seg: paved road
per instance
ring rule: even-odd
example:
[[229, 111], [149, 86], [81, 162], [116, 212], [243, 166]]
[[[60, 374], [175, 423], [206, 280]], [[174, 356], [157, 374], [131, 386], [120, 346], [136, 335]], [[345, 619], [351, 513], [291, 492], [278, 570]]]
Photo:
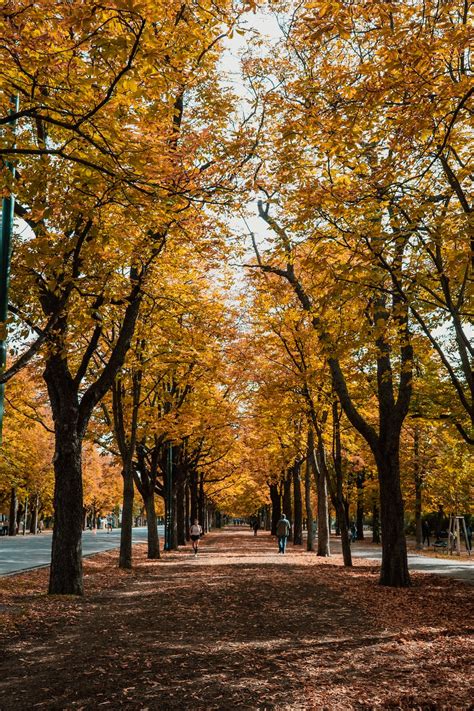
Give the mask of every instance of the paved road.
[[[413, 554], [408, 554], [408, 564], [410, 570], [446, 576], [474, 585], [474, 562], [466, 561], [462, 561], [453, 556], [446, 555], [446, 558], [434, 558]], [[374, 559], [380, 561], [382, 556], [381, 549], [372, 549], [368, 550], [360, 547], [356, 543], [352, 545], [352, 553], [354, 557], [360, 557], [368, 559]]]
[[[34, 536], [30, 535], [26, 536], [6, 537], [0, 537], [0, 576], [35, 568], [49, 565], [50, 561], [52, 536], [49, 532]], [[104, 530], [92, 531], [86, 531], [83, 535], [83, 552], [85, 556], [119, 547], [120, 535], [120, 530], [116, 529], [112, 533], [108, 533]], [[146, 542], [147, 531], [146, 527], [133, 528], [133, 543]], [[163, 535], [163, 528], [161, 525], [158, 529], [161, 538]]]

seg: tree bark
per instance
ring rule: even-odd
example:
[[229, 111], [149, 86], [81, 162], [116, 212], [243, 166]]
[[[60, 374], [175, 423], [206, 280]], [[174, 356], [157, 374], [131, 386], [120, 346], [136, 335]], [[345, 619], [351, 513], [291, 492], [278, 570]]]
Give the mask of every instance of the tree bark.
[[293, 468], [293, 489], [294, 511], [293, 536], [293, 545], [302, 545], [303, 540], [302, 531], [302, 497], [301, 486], [300, 467], [299, 463], [296, 463]]
[[292, 476], [292, 472], [290, 468], [285, 474], [285, 477], [283, 483], [283, 499], [282, 503], [283, 507], [283, 512], [288, 519], [290, 523], [290, 532], [288, 537], [288, 541], [293, 541], [293, 522], [294, 520], [292, 511], [291, 490]]
[[313, 512], [311, 502], [311, 451], [314, 451], [314, 436], [311, 426], [308, 432], [307, 453], [305, 469], [305, 507], [307, 526], [307, 551], [314, 551], [313, 528]]
[[148, 559], [160, 559], [160, 553], [159, 540], [157, 526], [157, 519], [155, 509], [155, 499], [154, 488], [152, 491], [147, 493], [144, 498], [147, 520], [147, 534], [148, 550], [147, 555]]
[[134, 490], [133, 475], [131, 467], [122, 469], [123, 487], [122, 516], [120, 542], [119, 563], [119, 567], [125, 569], [132, 569], [132, 539], [133, 517]]
[[380, 525], [379, 508], [375, 500], [373, 504], [372, 517], [372, 543], [380, 544], [380, 537]]
[[338, 404], [334, 400], [333, 407], [333, 424], [334, 430], [333, 434], [334, 440], [334, 466], [336, 477], [335, 505], [339, 521], [339, 525], [341, 530], [341, 541], [344, 564], [347, 567], [352, 567], [352, 560], [347, 513], [344, 503], [343, 490], [342, 451], [340, 431], [340, 415], [338, 411]]
[[281, 509], [281, 497], [278, 484], [276, 483], [270, 483], [269, 488], [272, 508], [271, 523], [271, 535], [276, 536], [276, 527], [278, 522], [281, 517], [282, 510]]
[[25, 509], [24, 505], [20, 502], [19, 501], [18, 505], [16, 517], [16, 529], [18, 535], [20, 531], [20, 526]]
[[364, 472], [358, 472], [356, 480], [357, 492], [357, 505], [356, 522], [357, 540], [364, 540], [364, 489], [363, 487], [365, 479], [365, 475]]
[[190, 505], [190, 489], [189, 480], [186, 480], [185, 489], [185, 540], [188, 541], [190, 540], [190, 520], [191, 516]]
[[78, 412], [74, 406], [67, 407], [67, 395], [64, 400], [65, 405], [60, 414], [53, 408], [53, 415], [55, 419], [55, 444], [54, 467], [55, 474], [54, 507], [55, 512], [52, 542], [52, 550], [49, 587], [49, 594], [83, 595], [82, 544], [83, 500], [82, 477], [82, 438], [78, 432], [77, 422]]
[[194, 521], [199, 520], [198, 507], [198, 489], [197, 472], [193, 471], [191, 475], [190, 488], [190, 519], [192, 524], [194, 524]]
[[18, 501], [16, 489], [15, 487], [12, 487], [10, 497], [9, 520], [9, 524], [8, 535], [13, 536], [17, 535], [17, 519]]
[[179, 473], [179, 477], [177, 482], [176, 495], [176, 513], [177, 535], [177, 545], [185, 545], [186, 541], [185, 520], [185, 481], [181, 471]]
[[36, 494], [34, 499], [34, 503], [32, 506], [30, 514], [31, 517], [30, 522], [30, 534], [36, 535], [38, 530], [38, 525], [39, 503], [39, 496], [40, 495]]
[[266, 531], [271, 531], [271, 506], [267, 504], [265, 507], [264, 527]]
[[199, 477], [198, 500], [197, 506], [198, 510], [198, 519], [201, 526], [204, 534], [206, 533], [205, 508], [204, 493], [204, 476], [202, 472], [200, 472]]
[[398, 443], [394, 443], [391, 449], [387, 451], [384, 457], [377, 461], [380, 485], [380, 506], [382, 526], [382, 562], [380, 578], [380, 584], [395, 587], [408, 587], [410, 583], [407, 560], [406, 540], [404, 529], [404, 508], [400, 484], [400, 477], [398, 447]]
[[[114, 431], [122, 461], [123, 496], [122, 505], [122, 515], [119, 560], [119, 568], [130, 569], [132, 565], [132, 538], [134, 491], [134, 476], [133, 459], [136, 445], [142, 376], [142, 368], [135, 370], [132, 376], [132, 415], [128, 435], [126, 430], [123, 401], [125, 394], [125, 388], [122, 380], [117, 378], [112, 387], [112, 406]], [[141, 351], [138, 359], [141, 361]]]
[[318, 456], [317, 458], [313, 447], [311, 450], [311, 461], [317, 489], [318, 533], [317, 555], [321, 557], [326, 557], [330, 556], [330, 538], [329, 521], [328, 502], [327, 479], [329, 475], [325, 461], [324, 445], [318, 435]]

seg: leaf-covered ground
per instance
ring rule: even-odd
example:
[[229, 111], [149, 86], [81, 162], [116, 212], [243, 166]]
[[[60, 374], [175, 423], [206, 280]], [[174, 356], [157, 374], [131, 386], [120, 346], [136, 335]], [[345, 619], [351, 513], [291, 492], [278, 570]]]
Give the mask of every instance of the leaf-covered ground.
[[86, 595], [81, 599], [46, 597], [47, 569], [35, 571], [0, 580], [0, 642], [1, 654], [0, 707], [4, 711], [16, 709], [221, 709], [227, 711], [241, 709], [472, 709], [472, 631], [473, 623], [472, 586], [432, 576], [413, 574], [413, 588], [401, 591], [377, 586], [378, 569], [359, 559], [352, 570], [343, 570], [339, 556], [324, 560], [300, 550], [279, 557], [274, 541], [262, 531], [255, 539], [248, 530], [228, 530], [206, 536], [199, 557], [195, 561], [187, 548], [166, 556], [160, 561], [147, 561], [144, 545], [135, 547], [137, 568], [131, 573], [116, 570], [116, 552], [100, 554], [86, 561]]

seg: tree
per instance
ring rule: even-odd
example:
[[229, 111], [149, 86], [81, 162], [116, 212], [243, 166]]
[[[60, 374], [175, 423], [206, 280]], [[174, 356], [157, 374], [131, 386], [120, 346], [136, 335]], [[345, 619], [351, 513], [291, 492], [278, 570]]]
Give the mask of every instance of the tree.
[[[92, 412], [111, 386], [129, 348], [151, 266], [163, 250], [167, 239], [182, 228], [181, 214], [220, 187], [222, 177], [210, 156], [223, 126], [221, 110], [229, 104], [208, 102], [210, 90], [219, 94], [214, 70], [219, 52], [217, 40], [227, 32], [227, 6], [217, 7], [212, 14], [201, 7], [150, 3], [127, 9], [105, 8], [94, 2], [41, 3], [40, 7], [14, 2], [2, 15], [4, 71], [1, 76], [3, 123], [11, 122], [7, 97], [18, 92], [22, 107], [16, 115], [16, 136], [4, 133], [0, 155], [14, 160], [18, 168], [16, 213], [29, 224], [31, 238], [16, 238], [12, 272], [12, 311], [38, 335], [36, 345], [27, 349], [28, 358], [45, 345], [45, 376], [55, 424], [55, 523], [50, 583], [50, 593], [83, 593], [81, 551], [82, 509], [81, 446]], [[179, 134], [186, 102], [193, 106], [194, 124], [187, 123], [184, 135]], [[213, 142], [202, 127], [209, 120], [214, 125]], [[4, 382], [22, 364], [21, 360], [2, 375]], [[108, 339], [107, 324], [113, 324], [112, 340]]]
[[52, 459], [54, 448], [54, 440], [50, 413], [45, 403], [46, 395], [38, 374], [30, 367], [20, 373], [12, 384], [6, 399], [5, 418], [5, 436], [0, 455], [0, 501], [9, 502], [9, 527], [10, 535], [16, 535], [18, 512], [24, 514], [27, 501], [30, 514], [30, 530], [34, 535], [37, 531], [39, 515], [51, 516], [54, 481]]
[[[221, 481], [226, 476], [213, 471], [213, 462], [221, 469], [234, 443], [233, 431], [235, 411], [230, 401], [233, 391], [224, 362], [224, 352], [229, 352], [233, 331], [221, 291], [202, 273], [205, 260], [213, 260], [218, 238], [208, 232], [209, 237], [201, 236], [199, 255], [185, 242], [164, 256], [148, 288], [132, 345], [125, 364], [111, 391], [110, 397], [104, 401], [101, 440], [106, 445], [111, 429], [123, 463], [124, 481], [127, 470], [132, 494], [134, 483], [143, 499], [147, 512], [149, 540], [148, 555], [153, 558], [159, 556], [155, 513], [155, 494], [162, 496], [169, 514], [171, 506], [173, 522], [172, 548], [185, 543], [191, 513], [185, 506], [187, 500], [196, 518], [198, 505], [203, 508], [200, 492], [204, 485]], [[131, 566], [131, 525], [122, 525], [121, 565]], [[194, 219], [187, 232], [195, 237], [198, 230], [208, 228]], [[124, 499], [124, 511], [131, 507], [133, 499]], [[157, 309], [161, 315], [159, 319], [153, 318]], [[167, 488], [171, 474], [171, 493]]]

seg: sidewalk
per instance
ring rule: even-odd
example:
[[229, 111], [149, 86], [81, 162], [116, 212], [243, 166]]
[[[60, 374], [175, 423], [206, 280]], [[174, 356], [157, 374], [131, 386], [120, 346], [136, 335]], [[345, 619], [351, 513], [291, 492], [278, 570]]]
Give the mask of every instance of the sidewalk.
[[378, 587], [378, 568], [358, 558], [353, 569], [342, 569], [340, 555], [327, 560], [290, 547], [286, 556], [278, 556], [275, 541], [267, 534], [229, 529], [206, 536], [196, 560], [188, 548], [165, 556], [161, 561], [147, 561], [143, 544], [138, 546], [137, 567], [133, 572], [117, 571], [115, 551], [86, 559], [86, 595], [81, 600], [46, 597], [47, 572], [43, 569], [0, 580], [0, 645], [3, 650], [0, 683], [0, 709], [125, 709], [129, 711], [148, 710], [323, 709], [413, 708], [418, 706], [468, 708], [471, 700], [472, 598], [470, 587], [448, 579], [414, 573], [414, 586], [406, 591]]
[[[462, 559], [456, 555], [445, 554], [441, 557], [430, 556], [427, 551], [423, 555], [408, 551], [408, 564], [410, 571], [414, 571], [445, 576], [474, 585], [474, 557]], [[357, 541], [351, 544], [353, 558], [362, 558], [380, 562], [382, 557], [382, 551], [381, 546], [364, 542]]]

